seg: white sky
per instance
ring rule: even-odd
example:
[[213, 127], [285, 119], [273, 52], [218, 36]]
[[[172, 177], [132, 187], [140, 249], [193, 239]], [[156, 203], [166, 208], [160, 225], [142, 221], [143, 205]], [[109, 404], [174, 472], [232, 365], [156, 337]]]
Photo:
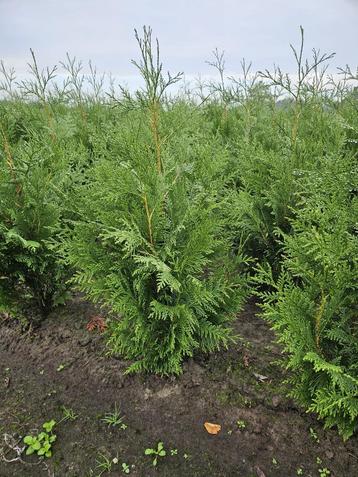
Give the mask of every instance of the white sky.
[[215, 47], [225, 51], [228, 72], [238, 72], [240, 59], [244, 57], [252, 62], [255, 69], [269, 68], [276, 62], [288, 73], [293, 73], [293, 62], [288, 43], [299, 44], [299, 25], [302, 24], [305, 30], [307, 53], [313, 46], [325, 52], [337, 52], [336, 58], [332, 63], [332, 68], [349, 64], [354, 68], [358, 65], [358, 0], [198, 0], [0, 0], [0, 58], [9, 66], [14, 66], [19, 74], [24, 74], [27, 68], [26, 64], [30, 57], [29, 48], [33, 48], [41, 65], [52, 65], [64, 59], [66, 51], [87, 62], [90, 58], [100, 71], [111, 72], [119, 78], [137, 74], [129, 59], [139, 57], [133, 33], [134, 28], [140, 29], [144, 24], [152, 26], [154, 35], [159, 38], [164, 68], [173, 71], [184, 71], [187, 76], [210, 74], [211, 70], [206, 63]]

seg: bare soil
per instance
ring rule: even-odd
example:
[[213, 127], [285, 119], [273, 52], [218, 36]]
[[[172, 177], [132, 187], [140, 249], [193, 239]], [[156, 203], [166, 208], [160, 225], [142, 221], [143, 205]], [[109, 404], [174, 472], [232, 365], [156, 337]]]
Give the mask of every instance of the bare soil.
[[[101, 469], [96, 465], [102, 454], [111, 460], [118, 456], [119, 464], [113, 464], [111, 472], [102, 475], [122, 476], [122, 461], [131, 466], [129, 475], [140, 477], [162, 476], [173, 477], [293, 477], [298, 475], [317, 477], [325, 467], [331, 471], [330, 477], [358, 477], [358, 437], [343, 443], [335, 430], [324, 430], [322, 424], [285, 397], [284, 373], [277, 363], [280, 351], [267, 324], [257, 316], [257, 307], [251, 302], [237, 318], [235, 328], [242, 338], [235, 347], [209, 356], [199, 355], [185, 363], [183, 375], [177, 377], [165, 378], [143, 375], [130, 376], [124, 374], [128, 362], [106, 356], [103, 334], [86, 330], [86, 324], [96, 313], [95, 309], [80, 298], [75, 298], [70, 304], [54, 313], [36, 330], [25, 331], [17, 321], [3, 317], [0, 322], [0, 452], [8, 461], [17, 456], [4, 442], [5, 433], [21, 444], [21, 438], [52, 418], [60, 421], [62, 414], [61, 405], [73, 409], [79, 417], [73, 421], [64, 421], [56, 427], [57, 440], [54, 445], [52, 458], [40, 463], [33, 457], [22, 456], [25, 463], [0, 461], [0, 477], [87, 477], [100, 475]], [[152, 467], [150, 457], [143, 454], [146, 448], [155, 447], [159, 440], [163, 442], [168, 455], [161, 458], [156, 468]], [[101, 420], [105, 414], [113, 411], [116, 407], [120, 410], [127, 428], [109, 427]], [[218, 435], [209, 435], [203, 426], [205, 422], [220, 424], [222, 428]]]

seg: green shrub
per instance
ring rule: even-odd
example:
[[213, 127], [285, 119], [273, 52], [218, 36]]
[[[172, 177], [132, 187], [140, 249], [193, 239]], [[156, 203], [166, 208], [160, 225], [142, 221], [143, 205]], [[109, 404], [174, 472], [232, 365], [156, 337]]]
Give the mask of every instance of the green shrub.
[[210, 351], [227, 345], [233, 337], [228, 325], [240, 308], [246, 289], [245, 280], [240, 273], [241, 257], [232, 253], [225, 229], [222, 210], [227, 204], [220, 194], [220, 170], [224, 170], [227, 156], [208, 142], [205, 136], [186, 127], [173, 129], [173, 124], [161, 101], [164, 90], [167, 86], [161, 72], [161, 64], [153, 60], [150, 31], [144, 30], [144, 40], [138, 39], [145, 62], [137, 65], [141, 70], [152, 64], [144, 73], [147, 90], [139, 93], [136, 102], [129, 97], [127, 101], [134, 106], [128, 115], [141, 117], [140, 128], [131, 122], [118, 131], [117, 152], [114, 158], [110, 152], [96, 163], [89, 182], [82, 190], [78, 198], [80, 217], [75, 223], [72, 237], [67, 246], [68, 263], [76, 270], [74, 282], [91, 299], [108, 306], [117, 317], [110, 324], [108, 343], [110, 350], [135, 361], [128, 370], [133, 371], [145, 370], [164, 374], [180, 372], [183, 359], [198, 350]]
[[357, 233], [358, 201], [355, 191], [358, 175], [354, 159], [334, 156], [325, 158], [325, 166], [322, 171], [308, 174], [304, 181], [306, 191], [302, 198], [296, 217], [292, 222], [293, 235], [284, 235], [284, 252], [283, 271], [276, 281], [269, 270], [261, 269], [259, 282], [273, 287], [273, 292], [262, 292], [264, 317], [271, 323], [286, 352], [285, 362], [287, 367], [292, 370], [291, 395], [325, 421], [327, 428], [336, 425], [344, 438], [351, 436], [358, 426], [358, 332], [357, 309], [358, 275], [357, 271], [358, 243]]
[[[279, 67], [275, 67], [273, 72], [267, 71], [249, 75], [251, 65], [242, 62], [242, 79], [220, 84], [215, 88], [220, 94], [222, 104], [214, 103], [215, 109], [210, 115], [211, 105], [207, 106], [208, 115], [215, 123], [219, 114], [216, 110], [220, 109], [231, 126], [229, 134], [221, 134], [231, 155], [231, 170], [228, 177], [232, 206], [228, 213], [228, 220], [235, 242], [245, 244], [245, 251], [259, 261], [268, 261], [278, 272], [280, 265], [281, 246], [277, 234], [278, 229], [287, 233], [291, 231], [290, 219], [294, 217], [298, 207], [297, 198], [302, 190], [301, 176], [308, 172], [323, 168], [322, 159], [328, 155], [341, 154], [342, 149], [346, 147], [347, 125], [352, 122], [352, 116], [346, 123], [327, 98], [327, 92], [319, 67], [332, 57], [314, 50], [311, 59], [304, 59], [304, 45], [303, 31], [301, 27], [301, 46], [293, 49], [297, 70], [297, 81], [292, 81], [289, 75], [282, 72]], [[216, 68], [222, 72], [223, 61], [221, 56], [216, 55]], [[312, 83], [313, 72], [317, 81]]]
[[33, 51], [28, 74], [22, 81], [0, 61], [0, 149], [0, 308], [30, 315], [34, 307], [44, 315], [64, 297], [70, 272], [74, 271], [73, 283], [91, 299], [105, 306], [111, 318], [107, 333], [109, 350], [134, 361], [129, 371], [150, 371], [166, 374], [180, 372], [183, 359], [197, 351], [209, 351], [228, 344], [232, 338], [230, 324], [248, 292], [246, 272], [255, 273], [252, 263], [258, 264], [259, 273], [255, 279], [264, 302], [264, 316], [272, 323], [286, 351], [286, 364], [292, 371], [292, 396], [325, 420], [328, 426], [337, 425], [344, 438], [352, 434], [357, 426], [357, 326], [355, 296], [357, 292], [356, 258], [357, 172], [354, 168], [358, 142], [357, 88], [351, 87], [358, 77], [347, 65], [339, 81], [326, 75], [326, 62], [334, 56], [313, 50], [311, 59], [305, 58], [303, 28], [300, 47], [292, 48], [296, 65], [296, 81], [278, 67], [252, 74], [251, 64], [241, 61], [242, 74], [235, 78], [225, 77], [225, 57], [216, 49], [210, 65], [215, 68], [218, 81], [200, 82], [196, 91], [185, 88], [181, 95], [169, 96], [168, 88], [179, 81], [181, 75], [164, 75], [157, 44], [152, 44], [151, 30], [144, 28], [143, 38], [136, 34], [141, 54], [140, 62], [133, 61], [144, 81], [144, 87], [132, 93], [121, 86], [119, 98], [112, 79], [108, 96], [103, 94], [104, 79], [90, 63], [88, 76], [79, 60], [69, 57], [61, 65], [68, 75], [62, 85], [55, 81], [57, 67], [40, 69]]
[[28, 318], [34, 312], [37, 317], [46, 315], [52, 307], [63, 301], [66, 286], [65, 281], [68, 273], [61, 257], [58, 246], [61, 238], [65, 184], [68, 180], [64, 161], [59, 152], [62, 147], [53, 145], [50, 136], [45, 132], [29, 131], [25, 142], [22, 138], [13, 145], [8, 141], [6, 122], [13, 112], [8, 109], [1, 117], [0, 142], [0, 287], [1, 307], [22, 314], [26, 309]]

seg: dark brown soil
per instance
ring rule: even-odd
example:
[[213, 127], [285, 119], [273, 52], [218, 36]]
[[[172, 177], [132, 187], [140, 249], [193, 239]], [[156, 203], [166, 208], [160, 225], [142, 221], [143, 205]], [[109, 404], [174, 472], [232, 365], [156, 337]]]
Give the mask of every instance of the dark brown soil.
[[[65, 421], [57, 426], [53, 457], [39, 464], [9, 463], [0, 460], [0, 477], [83, 477], [100, 475], [101, 470], [96, 463], [104, 454], [111, 460], [118, 456], [119, 464], [112, 464], [112, 472], [103, 475], [122, 476], [122, 461], [132, 466], [130, 476], [205, 477], [269, 477], [320, 476], [319, 469], [329, 468], [331, 477], [358, 477], [358, 437], [343, 444], [335, 430], [324, 431], [322, 425], [284, 397], [283, 372], [275, 362], [281, 354], [267, 325], [254, 314], [258, 310], [250, 303], [234, 324], [244, 340], [230, 350], [209, 356], [199, 356], [185, 364], [183, 375], [177, 378], [161, 378], [153, 376], [124, 376], [127, 362], [106, 357], [102, 335], [86, 330], [86, 324], [96, 311], [86, 303], [77, 298], [69, 306], [52, 315], [38, 330], [24, 333], [15, 321], [3, 318], [0, 328], [0, 447], [8, 460], [16, 455], [4, 443], [4, 433], [19, 439], [52, 418], [58, 421], [62, 418], [61, 405], [73, 409], [79, 417], [73, 421]], [[123, 413], [126, 429], [108, 427], [101, 419], [103, 415], [114, 410], [115, 406]], [[161, 440], [168, 454], [161, 458], [156, 469], [152, 467], [150, 457], [143, 454], [146, 448], [155, 446]], [[219, 435], [209, 435], [203, 426], [206, 421], [222, 425]], [[23, 456], [24, 462], [36, 462], [35, 458]]]

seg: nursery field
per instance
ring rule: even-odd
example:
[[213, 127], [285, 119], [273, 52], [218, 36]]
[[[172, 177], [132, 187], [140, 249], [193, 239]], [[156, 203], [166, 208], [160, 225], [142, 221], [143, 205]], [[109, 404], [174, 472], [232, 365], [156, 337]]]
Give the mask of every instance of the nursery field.
[[313, 50], [306, 59], [303, 30], [297, 47], [291, 47], [297, 71], [287, 74], [277, 67], [256, 73], [243, 59], [238, 77], [226, 76], [224, 54], [215, 49], [210, 60], [215, 80], [186, 84], [181, 73], [165, 73], [150, 27], [135, 33], [140, 58], [131, 61], [142, 77], [143, 87], [135, 92], [98, 73], [91, 63], [88, 68], [70, 54], [57, 66], [42, 69], [32, 49], [27, 79], [19, 80], [13, 68], [0, 64], [0, 476], [91, 477], [129, 475], [137, 476], [348, 477], [358, 476], [358, 72], [347, 66], [330, 75], [328, 65], [334, 55]]

